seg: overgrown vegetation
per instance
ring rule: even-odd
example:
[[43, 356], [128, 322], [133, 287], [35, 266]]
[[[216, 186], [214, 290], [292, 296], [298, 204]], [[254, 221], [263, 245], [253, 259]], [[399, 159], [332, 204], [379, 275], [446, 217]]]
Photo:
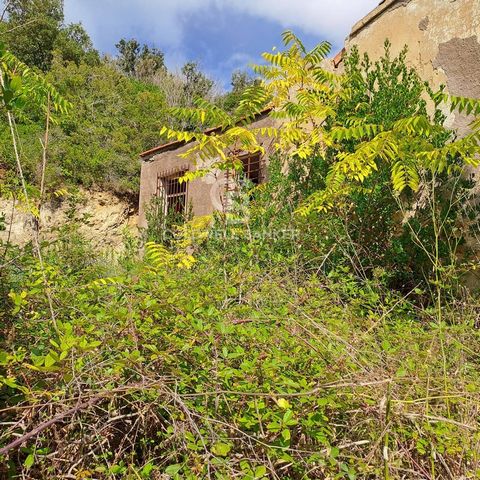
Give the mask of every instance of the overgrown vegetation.
[[[479, 263], [468, 247], [477, 233], [478, 210], [467, 172], [479, 156], [479, 121], [472, 122], [472, 133], [458, 140], [442, 125], [445, 106], [479, 115], [480, 102], [431, 92], [405, 64], [405, 53], [394, 59], [386, 47], [385, 57], [375, 65], [351, 52], [344, 76], [333, 75], [319, 67], [330, 49], [326, 42], [308, 53], [296, 35], [284, 33], [286, 51], [263, 55], [269, 64], [256, 68], [265, 80], [251, 83], [229, 111], [203, 100], [193, 110], [182, 106], [173, 111], [179, 118], [163, 131], [169, 137], [198, 140], [189, 153], [216, 160], [214, 168], [240, 168], [236, 151], [261, 151], [257, 133], [274, 137], [278, 151], [270, 160], [267, 184], [240, 187], [227, 214], [168, 223], [173, 229], [167, 239], [158, 235], [165, 227], [164, 209], [149, 233], [156, 240], [140, 247], [130, 238], [122, 254], [114, 259], [95, 250], [77, 233], [75, 224], [67, 226], [55, 242], [23, 248], [3, 244], [0, 262], [2, 339], [0, 355], [0, 438], [1, 474], [7, 478], [153, 478], [327, 479], [479, 478], [480, 473], [478, 415], [479, 370], [478, 293], [465, 288], [461, 275], [474, 275]], [[26, 109], [61, 112], [70, 106], [37, 74], [29, 80], [39, 94], [33, 100], [25, 86], [25, 69], [11, 68], [15, 58], [4, 51], [0, 62], [3, 74], [2, 107], [10, 120]], [[259, 131], [248, 127], [248, 120], [268, 106], [280, 125]], [[224, 126], [217, 136], [202, 135], [202, 123]], [[90, 72], [110, 66], [68, 66]], [[51, 136], [52, 152], [64, 140]], [[78, 92], [90, 91], [79, 77]], [[29, 188], [22, 192], [28, 204]]]
[[[164, 138], [158, 133], [164, 124], [185, 129], [185, 124], [175, 122], [168, 109], [176, 106], [191, 107], [197, 97], [207, 98], [233, 108], [239, 93], [250, 81], [246, 75], [234, 75], [232, 92], [223, 94], [195, 62], [187, 62], [179, 72], [168, 71], [164, 63], [164, 55], [158, 48], [140, 44], [134, 39], [120, 39], [117, 45], [118, 54], [116, 58], [103, 57], [94, 49], [88, 34], [81, 24], [64, 24], [63, 2], [57, 0], [9, 0], [0, 19], [0, 41], [22, 61], [30, 67], [45, 72], [49, 81], [69, 100], [75, 105], [75, 110], [51, 126], [52, 146], [50, 150], [46, 184], [51, 191], [61, 188], [103, 188], [136, 199], [139, 187], [140, 153], [161, 143]], [[25, 153], [24, 169], [26, 177], [32, 184], [39, 181], [39, 173], [36, 169], [36, 162], [41, 156], [43, 132], [45, 127], [44, 116], [34, 108], [26, 108], [17, 119], [18, 141]], [[10, 173], [15, 171], [15, 161], [10, 146], [7, 125], [3, 117], [0, 122], [0, 167], [4, 181], [11, 182]]]

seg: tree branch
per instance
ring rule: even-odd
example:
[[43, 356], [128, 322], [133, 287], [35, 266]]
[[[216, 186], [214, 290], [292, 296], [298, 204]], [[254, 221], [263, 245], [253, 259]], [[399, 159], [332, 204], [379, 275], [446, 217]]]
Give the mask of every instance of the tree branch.
[[30, 439], [35, 437], [43, 431], [56, 423], [60, 422], [68, 416], [73, 415], [79, 411], [84, 410], [91, 407], [101, 400], [102, 397], [94, 397], [86, 402], [80, 403], [66, 411], [57, 415], [51, 419], [42, 423], [29, 432], [0, 449], [0, 456], [5, 455], [11, 450], [17, 448]]

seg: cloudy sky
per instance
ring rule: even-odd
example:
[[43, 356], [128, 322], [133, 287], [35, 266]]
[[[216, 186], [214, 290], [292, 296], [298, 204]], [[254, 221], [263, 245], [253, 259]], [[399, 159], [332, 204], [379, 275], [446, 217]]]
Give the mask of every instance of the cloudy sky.
[[232, 70], [246, 68], [250, 62], [256, 62], [262, 52], [281, 45], [281, 31], [292, 28], [310, 47], [325, 39], [333, 43], [335, 51], [339, 50], [352, 25], [378, 4], [380, 0], [134, 0], [65, 0], [66, 21], [71, 22], [82, 22], [91, 36], [97, 49], [105, 53], [115, 53], [115, 42], [122, 38], [133, 38], [161, 49], [165, 52], [168, 66], [174, 69], [191, 60], [199, 61], [204, 70], [227, 88]]

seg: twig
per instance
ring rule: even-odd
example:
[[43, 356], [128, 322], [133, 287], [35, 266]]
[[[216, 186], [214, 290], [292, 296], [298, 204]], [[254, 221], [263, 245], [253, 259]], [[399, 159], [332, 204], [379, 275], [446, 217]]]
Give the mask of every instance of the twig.
[[25, 24], [18, 25], [6, 31], [5, 33], [10, 33], [16, 30], [24, 27], [36, 22], [37, 20], [38, 19], [33, 19], [23, 23]]
[[103, 398], [101, 397], [95, 397], [86, 402], [77, 404], [77, 405], [47, 421], [39, 425], [35, 428], [26, 434], [8, 444], [4, 447], [0, 449], [0, 456], [5, 455], [11, 450], [17, 448], [30, 439], [35, 437], [43, 431], [56, 423], [60, 422], [67, 417], [76, 413], [79, 411], [84, 410], [91, 407]]
[[409, 413], [405, 413], [404, 416], [411, 419], [418, 418], [424, 418], [429, 420], [448, 423], [461, 427], [471, 430], [476, 431], [479, 429], [472, 425], [465, 424], [445, 417], [428, 415], [423, 414]]
[[232, 395], [256, 397], [296, 397], [309, 396], [320, 392], [325, 389], [349, 388], [370, 386], [374, 386], [391, 383], [393, 381], [389, 378], [380, 380], [365, 382], [360, 382], [356, 383], [352, 382], [336, 383], [323, 384], [309, 391], [292, 393], [272, 392], [247, 392], [224, 390], [205, 392], [197, 392], [189, 394], [176, 394], [181, 397], [188, 398], [207, 396], [226, 395]]

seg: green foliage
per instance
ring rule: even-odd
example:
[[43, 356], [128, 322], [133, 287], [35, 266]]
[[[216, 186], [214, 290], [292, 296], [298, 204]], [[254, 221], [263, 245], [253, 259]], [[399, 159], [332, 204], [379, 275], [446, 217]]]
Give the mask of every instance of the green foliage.
[[[472, 186], [464, 175], [461, 165], [471, 163], [469, 150], [478, 148], [470, 138], [451, 143], [452, 133], [442, 126], [445, 118], [439, 108], [439, 101], [446, 98], [441, 91], [435, 94], [419, 78], [415, 70], [406, 66], [406, 48], [395, 58], [391, 58], [389, 41], [386, 41], [384, 56], [372, 65], [367, 55], [361, 60], [355, 47], [345, 60], [346, 70], [344, 87], [349, 94], [341, 97], [335, 120], [328, 129], [332, 144], [326, 156], [327, 163], [333, 165], [326, 182], [335, 183], [335, 171], [342, 171], [335, 188], [339, 188], [348, 169], [346, 162], [358, 169], [359, 162], [364, 169], [355, 178], [362, 183], [361, 188], [346, 189], [345, 203], [335, 212], [345, 219], [345, 231], [350, 242], [356, 245], [356, 268], [363, 273], [379, 267], [388, 269], [392, 286], [406, 290], [412, 288], [430, 276], [431, 260], [419, 243], [433, 248], [435, 232], [431, 222], [432, 214], [439, 216], [441, 226], [451, 225], [463, 215], [458, 207], [469, 197]], [[454, 244], [463, 242], [459, 237], [452, 244], [452, 231], [446, 228], [437, 239], [441, 258], [447, 263], [453, 262], [450, 253]], [[432, 181], [435, 185], [437, 199], [429, 190]], [[320, 202], [327, 198], [328, 190], [320, 192]], [[417, 196], [404, 190], [416, 191], [422, 192]], [[305, 204], [308, 210], [316, 201]], [[424, 200], [432, 194], [432, 202]], [[386, 161], [380, 164], [378, 157]]]
[[124, 40], [126, 39], [122, 39], [115, 45], [119, 53], [118, 63], [123, 72], [129, 75], [133, 75], [135, 72], [136, 65], [140, 51], [140, 45], [136, 39]]
[[55, 43], [55, 53], [61, 56], [64, 62], [73, 62], [78, 65], [85, 63], [89, 65], [98, 65], [100, 62], [99, 53], [94, 49], [93, 44], [88, 34], [81, 24], [70, 24], [61, 29]]
[[1, 27], [5, 32], [3, 38], [6, 42], [9, 50], [30, 67], [36, 67], [45, 72], [51, 67], [55, 52], [57, 52], [67, 61], [95, 63], [99, 60], [98, 52], [94, 50], [90, 39], [81, 24], [64, 25], [64, 19], [63, 2], [59, 0], [9, 0], [4, 2], [7, 16]]
[[139, 78], [148, 78], [153, 76], [160, 70], [165, 69], [164, 60], [164, 54], [156, 48], [152, 48], [145, 44], [141, 47], [136, 39], [121, 39], [116, 45], [119, 55], [117, 62], [121, 69], [125, 74]]
[[[52, 424], [5, 463], [4, 471], [15, 476], [27, 471], [33, 477], [60, 476], [70, 469], [78, 477], [93, 471], [98, 478], [147, 478], [154, 474], [166, 474], [173, 478], [270, 478], [378, 478], [383, 474], [385, 449], [381, 440], [388, 431], [388, 458], [393, 478], [401, 478], [401, 471], [419, 469], [440, 476], [448, 471], [455, 477], [473, 475], [478, 447], [474, 410], [479, 374], [475, 358], [464, 354], [478, 349], [474, 309], [450, 310], [443, 326], [433, 323], [430, 312], [417, 310], [409, 301], [389, 292], [376, 281], [360, 283], [346, 270], [339, 269], [328, 276], [300, 273], [301, 263], [288, 263], [285, 255], [273, 257], [261, 267], [241, 249], [257, 247], [239, 239], [227, 239], [223, 251], [206, 242], [196, 250], [196, 264], [178, 267], [178, 253], [154, 243], [147, 244], [145, 259], [129, 274], [107, 259], [69, 270], [77, 261], [70, 254], [78, 239], [49, 248], [48, 282], [56, 301], [59, 328], [56, 333], [43, 319], [49, 310], [38, 284], [38, 266], [26, 253], [16, 257], [5, 278], [11, 288], [10, 303], [1, 307], [10, 320], [3, 324], [4, 338], [15, 338], [15, 342], [0, 345], [1, 399], [7, 426], [0, 436], [0, 447], [15, 438], [12, 434], [29, 430], [69, 408], [79, 408], [65, 423]], [[85, 456], [82, 449], [98, 445], [95, 432], [106, 428], [112, 433], [101, 436], [102, 449]], [[46, 453], [60, 449], [67, 461], [52, 463]], [[49, 412], [38, 412], [37, 404], [49, 403]], [[384, 407], [390, 401], [388, 418]]]
[[219, 102], [223, 109], [224, 109], [228, 112], [234, 111], [239, 105], [243, 94], [247, 88], [256, 86], [259, 84], [259, 80], [251, 76], [246, 71], [237, 70], [232, 73], [231, 82], [231, 91], [224, 95]]
[[[285, 158], [286, 170], [300, 167], [301, 172], [296, 186], [297, 212], [307, 217], [320, 214], [326, 225], [336, 224], [326, 217], [332, 213], [342, 220], [341, 231], [335, 230], [332, 234], [348, 241], [342, 248], [359, 275], [370, 276], [377, 266], [392, 272], [392, 286], [406, 290], [431, 278], [432, 259], [436, 257], [434, 271], [438, 271], [439, 261], [451, 265], [454, 257], [446, 253], [452, 246], [453, 231], [444, 228], [461, 214], [459, 207], [470, 195], [468, 181], [462, 181], [463, 169], [477, 166], [480, 152], [479, 121], [472, 122], [472, 132], [459, 140], [443, 126], [444, 118], [439, 103], [448, 100], [442, 91], [435, 93], [421, 81], [414, 69], [406, 67], [406, 48], [395, 59], [390, 56], [390, 43], [386, 41], [384, 57], [372, 64], [366, 54], [362, 61], [355, 48], [345, 60], [346, 72], [340, 76], [322, 69], [322, 62], [329, 51], [329, 43], [321, 43], [309, 52], [293, 32], [285, 32], [283, 38], [286, 50], [263, 54], [267, 64], [254, 67], [264, 81], [246, 88], [237, 108], [229, 113], [206, 102], [198, 102], [195, 109], [176, 109], [175, 113], [182, 119], [206, 125], [221, 125], [215, 135], [163, 128], [168, 138], [196, 142], [184, 155], [211, 161], [209, 168], [229, 169], [235, 166], [235, 152], [264, 152], [260, 138], [271, 137], [279, 155]], [[267, 107], [275, 127], [260, 129], [249, 127], [248, 122]], [[474, 114], [478, 102], [474, 100], [452, 98], [450, 106]], [[424, 202], [432, 185], [435, 191], [430, 193], [443, 201]], [[310, 178], [309, 195], [303, 189], [302, 178]], [[441, 228], [431, 226], [432, 207]], [[457, 246], [464, 242], [464, 236], [453, 243]], [[425, 244], [437, 251], [425, 251]]]
[[379, 124], [385, 129], [389, 129], [399, 119], [428, 114], [426, 108], [427, 102], [422, 96], [425, 92], [425, 86], [414, 69], [406, 66], [407, 47], [405, 47], [397, 57], [391, 58], [390, 43], [386, 41], [384, 54], [380, 60], [372, 64], [366, 53], [361, 59], [357, 48], [353, 47], [351, 52], [344, 58], [345, 70], [344, 88], [350, 91], [349, 96], [343, 97], [338, 107], [337, 118], [343, 123], [351, 124], [355, 119], [362, 120], [364, 125]]
[[182, 68], [182, 73], [186, 80], [184, 87], [185, 95], [189, 98], [194, 99], [207, 97], [213, 86], [213, 81], [200, 71], [198, 63], [194, 62], [187, 62]]
[[58, 0], [15, 0], [5, 2], [7, 16], [6, 31], [7, 43], [10, 49], [18, 58], [32, 67], [37, 67], [44, 71], [50, 67], [57, 38], [64, 18], [63, 11], [63, 3]]
[[[419, 131], [430, 137], [435, 135], [435, 141], [439, 144], [444, 142], [450, 134], [439, 127], [442, 117], [436, 110], [432, 117], [433, 127], [427, 117], [427, 105], [428, 91], [414, 70], [407, 68], [405, 61], [407, 50], [403, 50], [398, 57], [391, 58], [388, 41], [386, 42], [384, 56], [372, 65], [367, 54], [361, 59], [355, 47], [345, 59], [345, 74], [342, 85], [347, 94], [340, 96], [335, 118], [330, 120], [327, 131], [331, 144], [324, 156], [324, 173], [311, 197], [300, 210], [306, 214], [315, 204], [316, 199], [325, 202], [332, 208], [335, 203], [335, 190], [342, 187], [342, 179], [335, 184], [335, 168], [347, 170], [345, 163], [352, 162], [355, 169], [360, 152], [363, 156], [364, 171], [357, 173], [357, 180], [361, 181], [363, 187], [346, 190], [344, 202], [336, 204], [335, 213], [344, 220], [339, 237], [349, 255], [353, 254], [351, 246], [355, 245], [355, 268], [360, 272], [370, 272], [377, 267], [386, 268], [390, 273], [391, 284], [399, 288], [406, 288], [405, 281], [410, 275], [415, 278], [412, 283], [422, 280], [428, 266], [418, 259], [423, 256], [411, 248], [412, 241], [401, 222], [398, 200], [391, 190], [401, 191], [408, 187], [413, 190], [417, 190], [420, 179], [414, 160], [407, 163], [398, 160], [399, 152], [396, 144], [388, 135], [387, 130], [397, 131], [399, 135], [410, 135], [415, 131]], [[376, 154], [381, 147], [388, 162], [382, 164], [377, 161]], [[404, 196], [407, 204], [412, 201], [412, 196]], [[331, 170], [325, 175], [325, 168]], [[324, 190], [330, 182], [330, 189]], [[393, 161], [393, 168], [388, 164]]]
[[[74, 63], [64, 64], [60, 61], [54, 63], [48, 79], [74, 107], [69, 115], [63, 115], [51, 133], [51, 147], [47, 169], [47, 184], [54, 189], [65, 184], [104, 187], [122, 193], [134, 193], [138, 191], [139, 169], [138, 153], [157, 144], [160, 140], [159, 132], [166, 118], [165, 97], [158, 88], [124, 76], [111, 65], [103, 64], [92, 66], [84, 63], [78, 66]], [[35, 112], [25, 112], [17, 127], [21, 145], [25, 150], [25, 173], [30, 182], [34, 182], [37, 174], [36, 164], [41, 156], [41, 144], [43, 121]], [[6, 167], [14, 168], [14, 161], [7, 137], [2, 136], [0, 147]], [[8, 127], [4, 124], [0, 124], [2, 131]]]
[[166, 208], [166, 199], [162, 196], [154, 196], [146, 209], [146, 217], [148, 224], [145, 234], [146, 240], [157, 242], [170, 247], [174, 241], [179, 230], [184, 224], [192, 219], [192, 205], [188, 204], [186, 211], [177, 211], [173, 208]]
[[14, 110], [18, 111], [26, 107], [32, 108], [36, 107], [45, 110], [49, 102], [51, 110], [60, 114], [65, 114], [71, 106], [45, 78], [34, 71], [6, 49], [4, 45], [0, 43], [0, 73], [2, 76], [2, 81], [0, 85], [0, 99], [2, 107], [9, 111]]

